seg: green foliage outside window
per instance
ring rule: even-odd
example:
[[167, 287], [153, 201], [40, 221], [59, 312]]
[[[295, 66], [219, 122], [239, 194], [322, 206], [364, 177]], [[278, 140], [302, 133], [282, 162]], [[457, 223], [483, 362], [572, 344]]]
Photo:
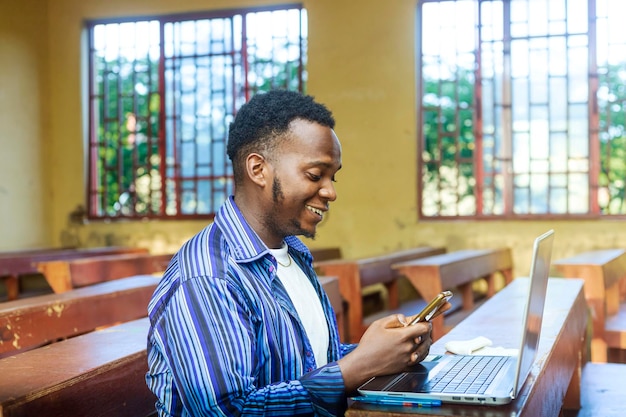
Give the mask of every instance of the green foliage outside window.
[[598, 197], [601, 210], [605, 214], [626, 214], [626, 122], [625, 117], [626, 109], [624, 105], [626, 101], [626, 71], [623, 65], [610, 65], [602, 78], [599, 96], [600, 134], [599, 136], [600, 142], [601, 168], [598, 179], [599, 191]]
[[[122, 56], [115, 60], [107, 62], [103, 56], [97, 56], [95, 65], [97, 69], [96, 80], [107, 92], [103, 95], [107, 100], [98, 100], [98, 117], [100, 121], [97, 125], [98, 154], [96, 171], [104, 174], [96, 180], [100, 182], [96, 190], [103, 196], [101, 209], [109, 216], [126, 215], [134, 212], [141, 215], [159, 212], [160, 201], [155, 199], [150, 190], [160, 188], [161, 178], [159, 171], [160, 160], [158, 146], [160, 96], [148, 87], [154, 88], [158, 81], [158, 62], [149, 62], [147, 57], [133, 62]], [[132, 68], [144, 69], [144, 73], [133, 72]]]

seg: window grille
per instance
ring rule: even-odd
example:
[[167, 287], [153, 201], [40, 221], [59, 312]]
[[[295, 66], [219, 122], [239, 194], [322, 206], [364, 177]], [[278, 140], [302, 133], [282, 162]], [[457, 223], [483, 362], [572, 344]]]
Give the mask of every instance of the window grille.
[[277, 88], [305, 91], [306, 78], [307, 14], [299, 5], [258, 9], [225, 11], [111, 21], [94, 21], [87, 24], [89, 39], [89, 144], [88, 214], [91, 219], [146, 218], [210, 218], [233, 190], [232, 170], [226, 152], [228, 128], [238, 108], [257, 92]]
[[626, 100], [626, 32], [622, 28], [621, 18], [626, 10], [626, 3], [620, 0], [422, 0], [418, 7], [419, 109], [418, 113], [420, 190], [419, 195], [420, 216], [424, 218], [458, 218], [591, 217], [626, 214], [624, 203], [626, 164], [625, 104]]

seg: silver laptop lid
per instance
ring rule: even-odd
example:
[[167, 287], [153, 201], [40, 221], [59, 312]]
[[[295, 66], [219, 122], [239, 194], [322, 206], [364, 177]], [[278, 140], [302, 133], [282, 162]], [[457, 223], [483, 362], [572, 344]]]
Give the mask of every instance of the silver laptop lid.
[[537, 353], [545, 303], [550, 266], [553, 240], [554, 238], [554, 230], [550, 230], [534, 240], [532, 260], [530, 272], [529, 295], [524, 318], [523, 331], [520, 344], [519, 355], [514, 388], [512, 389], [516, 397], [528, 375]]

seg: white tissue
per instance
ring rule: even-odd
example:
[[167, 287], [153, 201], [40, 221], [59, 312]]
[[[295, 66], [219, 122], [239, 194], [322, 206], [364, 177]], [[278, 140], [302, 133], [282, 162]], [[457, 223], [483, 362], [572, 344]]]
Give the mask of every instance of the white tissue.
[[470, 355], [479, 350], [485, 347], [492, 345], [492, 341], [486, 337], [480, 336], [473, 339], [464, 341], [448, 341], [445, 345], [446, 350], [450, 352], [455, 354]]

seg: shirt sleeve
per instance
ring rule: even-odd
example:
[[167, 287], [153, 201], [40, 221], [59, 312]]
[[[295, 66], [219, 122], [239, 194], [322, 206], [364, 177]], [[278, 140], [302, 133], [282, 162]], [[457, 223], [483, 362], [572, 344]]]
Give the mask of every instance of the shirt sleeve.
[[[252, 416], [340, 415], [345, 408], [344, 382], [338, 365], [334, 362], [297, 378], [283, 381], [266, 374], [284, 372], [277, 368], [285, 364], [266, 365], [271, 356], [256, 345], [271, 333], [257, 334], [259, 328], [247, 306], [224, 280], [208, 280], [190, 279], [175, 291], [161, 313], [153, 323], [154, 328], [149, 341], [149, 359], [151, 369], [167, 369], [168, 371], [148, 376], [148, 383], [159, 398], [157, 408], [162, 415], [174, 414], [183, 406], [187, 414], [195, 416], [243, 415]], [[277, 381], [269, 384], [259, 383], [264, 379]], [[259, 371], [265, 374], [259, 377]]]
[[325, 416], [333, 416], [344, 415], [346, 404], [345, 387], [342, 375], [339, 367], [335, 361], [303, 376], [300, 381], [310, 394], [312, 403], [315, 409], [316, 415]]
[[340, 357], [344, 357], [345, 356], [349, 353], [353, 351], [358, 345], [359, 344], [341, 344], [340, 349]]

